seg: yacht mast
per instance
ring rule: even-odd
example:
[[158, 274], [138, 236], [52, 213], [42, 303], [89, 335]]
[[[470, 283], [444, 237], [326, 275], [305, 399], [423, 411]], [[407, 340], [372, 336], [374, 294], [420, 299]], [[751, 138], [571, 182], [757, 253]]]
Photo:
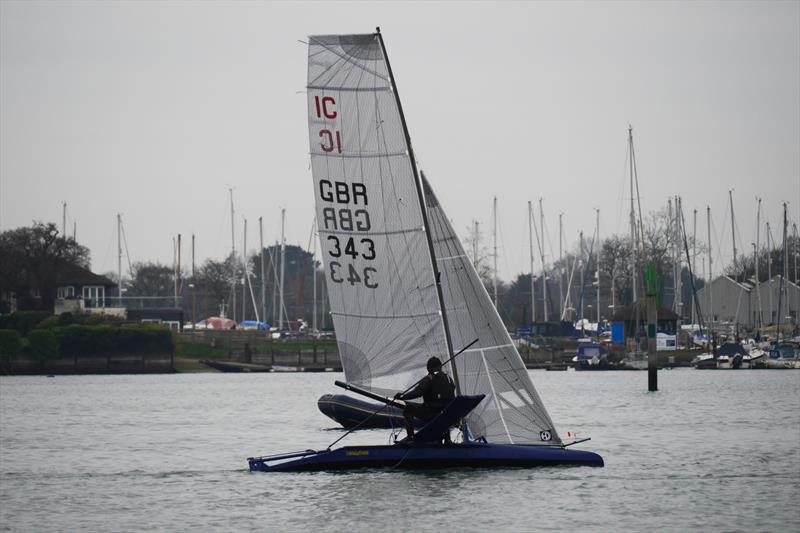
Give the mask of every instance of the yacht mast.
[[559, 306], [561, 307], [560, 312], [560, 319], [563, 320], [564, 305], [563, 284], [563, 279], [565, 271], [563, 263], [563, 252], [562, 248], [563, 238], [563, 213], [559, 213], [559, 280], [558, 284], [559, 288]]
[[529, 233], [530, 261], [530, 277], [531, 299], [531, 322], [532, 324], [536, 322], [535, 307], [535, 292], [534, 269], [534, 260], [533, 237], [533, 227], [532, 223], [533, 217], [531, 201], [528, 201], [528, 211]]
[[632, 268], [632, 301], [634, 304], [638, 301], [637, 286], [637, 267], [638, 241], [636, 233], [635, 205], [634, 202], [634, 176], [633, 149], [632, 126], [629, 125], [629, 162], [630, 184], [631, 201], [630, 202], [630, 220], [631, 240], [632, 252], [631, 256]]
[[712, 255], [711, 228], [711, 223], [710, 206], [707, 206], [707, 227], [708, 249], [708, 255], [709, 277], [708, 284], [709, 306], [709, 331], [713, 337], [714, 318], [713, 297], [713, 270], [712, 266], [713, 262]]
[[[784, 294], [786, 291], [786, 282], [788, 267], [787, 244], [787, 228], [788, 224], [787, 217], [787, 203], [784, 202], [783, 216], [782, 257], [782, 269], [778, 295], [777, 320], [777, 327], [776, 336], [779, 341], [781, 336], [782, 303], [785, 298]], [[787, 310], [788, 308], [788, 300], [787, 302]]]
[[761, 202], [761, 198], [757, 198], [757, 223], [756, 242], [754, 245], [755, 280], [758, 303], [758, 310], [756, 322], [757, 329], [760, 329], [763, 325], [763, 312], [760, 285], [759, 262], [760, 240], [760, 222]]
[[[697, 231], [697, 211], [696, 207], [693, 211], [693, 232], [692, 251], [692, 255], [690, 264], [690, 268], [694, 271], [696, 270], [696, 253]], [[695, 305], [696, 307], [696, 297], [693, 290], [692, 297], [692, 325], [696, 324], [697, 319]]]
[[600, 222], [600, 209], [596, 207], [596, 240], [597, 244], [596, 255], [596, 279], [597, 283], [596, 300], [596, 319], [599, 329], [601, 308], [600, 303], [601, 299], [600, 294], [600, 228], [599, 224]]
[[542, 282], [543, 304], [543, 313], [544, 321], [548, 322], [548, 309], [547, 286], [547, 275], [545, 267], [544, 244], [544, 220], [542, 204], [543, 200], [540, 196], [539, 200], [540, 214], [540, 227], [541, 239], [539, 243], [539, 247], [542, 267]]
[[680, 196], [675, 196], [675, 246], [676, 268], [675, 287], [676, 312], [679, 316], [679, 320], [683, 321], [684, 316], [683, 311], [683, 305], [682, 296], [683, 292], [682, 285], [682, 270], [681, 247], [682, 240], [681, 236], [685, 233], [684, 223], [682, 213], [682, 201]]
[[118, 251], [118, 307], [121, 307], [122, 288], [122, 279], [121, 275], [122, 265], [122, 257], [121, 234], [121, 215], [119, 212], [117, 215], [117, 229]]
[[242, 309], [241, 320], [246, 321], [246, 287], [248, 279], [247, 257], [247, 253], [246, 249], [247, 245], [247, 220], [243, 215], [243, 236], [242, 259], [243, 274], [242, 281]]
[[195, 235], [193, 232], [192, 237], [192, 256], [191, 271], [192, 281], [191, 285], [192, 291], [192, 332], [194, 335], [195, 325], [197, 323], [196, 314], [196, 291], [197, 285], [196, 281], [195, 260]]
[[770, 315], [769, 320], [770, 324], [774, 323], [773, 312], [774, 314], [772, 283], [772, 250], [773, 240], [771, 234], [770, 224], [767, 220], [766, 225], [767, 249], [768, 284], [769, 304]]
[[[415, 180], [415, 184], [431, 260], [431, 265], [433, 273], [442, 320], [449, 358], [453, 357], [454, 353], [446, 309], [441, 284], [440, 276], [428, 221], [428, 216], [421, 184], [421, 176], [418, 169], [404, 113], [388, 56], [380, 29], [376, 27], [376, 34], [386, 65], [403, 129], [410, 162]], [[460, 385], [456, 362], [450, 362], [457, 394], [460, 394]], [[495, 308], [496, 306], [496, 290], [495, 292]]]
[[235, 241], [235, 225], [233, 195], [233, 188], [229, 188], [230, 198], [231, 224], [231, 266], [232, 270], [231, 275], [231, 295], [232, 295], [230, 308], [232, 314], [231, 319], [236, 323], [236, 264]]
[[494, 305], [497, 310], [498, 305], [497, 284], [497, 199], [496, 195], [493, 199], [493, 293]]
[[279, 308], [278, 312], [279, 316], [279, 331], [283, 331], [284, 323], [283, 324], [284, 314], [284, 291], [285, 269], [285, 208], [281, 208], [281, 246], [280, 251], [281, 255], [280, 260], [280, 275], [279, 298]]
[[729, 194], [731, 215], [731, 230], [732, 234], [733, 256], [734, 278], [735, 282], [738, 274], [737, 267], [737, 252], [735, 236], [735, 226], [734, 209], [732, 197], [732, 190], [729, 190]]
[[260, 289], [261, 297], [261, 306], [262, 310], [261, 315], [265, 323], [267, 321], [266, 304], [266, 289], [265, 266], [265, 257], [263, 239], [263, 217], [259, 217], [259, 238], [260, 260], [260, 273], [261, 285]]

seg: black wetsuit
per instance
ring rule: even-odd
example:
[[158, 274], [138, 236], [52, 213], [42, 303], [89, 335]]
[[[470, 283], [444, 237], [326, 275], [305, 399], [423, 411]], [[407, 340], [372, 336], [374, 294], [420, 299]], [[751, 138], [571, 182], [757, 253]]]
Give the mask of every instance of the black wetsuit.
[[413, 436], [414, 429], [413, 418], [417, 418], [424, 421], [429, 421], [441, 412], [455, 397], [455, 386], [451, 378], [442, 371], [427, 374], [409, 393], [397, 397], [402, 400], [408, 400], [423, 397], [423, 404], [407, 402], [403, 413], [406, 421], [406, 428], [409, 436]]

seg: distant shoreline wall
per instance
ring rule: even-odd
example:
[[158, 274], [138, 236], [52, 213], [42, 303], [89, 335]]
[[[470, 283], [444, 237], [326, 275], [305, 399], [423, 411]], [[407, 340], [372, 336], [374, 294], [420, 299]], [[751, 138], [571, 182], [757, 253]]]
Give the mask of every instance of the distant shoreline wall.
[[142, 373], [171, 373], [175, 371], [173, 354], [113, 354], [104, 356], [93, 355], [88, 356], [61, 357], [56, 359], [38, 360], [29, 357], [17, 356], [8, 362], [0, 363], [0, 375], [58, 375], [81, 374], [119, 374]]

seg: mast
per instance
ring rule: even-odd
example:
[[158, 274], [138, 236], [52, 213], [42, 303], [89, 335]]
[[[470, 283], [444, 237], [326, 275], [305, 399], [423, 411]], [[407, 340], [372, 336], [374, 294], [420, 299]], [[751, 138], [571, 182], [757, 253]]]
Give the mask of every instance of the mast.
[[633, 149], [632, 126], [629, 125], [629, 162], [630, 184], [631, 199], [630, 204], [630, 223], [632, 251], [631, 257], [632, 265], [632, 301], [634, 304], [638, 301], [637, 286], [637, 269], [638, 263], [636, 257], [638, 253], [638, 246], [636, 230], [635, 208], [634, 199], [634, 174]]
[[548, 309], [547, 286], [547, 275], [545, 266], [544, 245], [544, 220], [542, 204], [543, 200], [540, 196], [539, 200], [540, 214], [540, 223], [541, 241], [539, 242], [539, 246], [542, 268], [542, 282], [543, 304], [543, 311], [544, 321], [548, 322]]
[[247, 220], [243, 215], [243, 237], [242, 260], [243, 273], [242, 284], [242, 312], [241, 319], [242, 321], [246, 320], [246, 283], [248, 276], [246, 249], [247, 245]]
[[118, 307], [121, 307], [122, 288], [122, 279], [121, 275], [122, 265], [122, 257], [121, 234], [121, 215], [119, 212], [117, 215], [117, 230], [118, 252]]
[[535, 293], [534, 270], [534, 260], [533, 237], [533, 230], [532, 221], [533, 217], [531, 201], [528, 201], [528, 211], [529, 233], [530, 259], [530, 268], [531, 306], [531, 323], [536, 323], [535, 306]]
[[676, 312], [679, 316], [679, 320], [683, 321], [682, 282], [681, 235], [685, 233], [683, 226], [682, 207], [682, 201], [680, 196], [675, 196], [675, 245], [676, 269], [675, 284]]
[[760, 285], [759, 262], [760, 238], [760, 222], [761, 202], [761, 198], [757, 198], [757, 223], [756, 242], [754, 246], [755, 279], [755, 280], [758, 303], [758, 310], [756, 322], [757, 329], [763, 327], [763, 312]]
[[732, 196], [732, 188], [729, 192], [730, 205], [731, 215], [731, 230], [732, 234], [733, 256], [734, 275], [734, 279], [736, 282], [737, 272], [736, 268], [737, 266], [737, 251], [735, 237], [735, 227], [734, 210]]
[[769, 298], [770, 324], [774, 322], [772, 315], [774, 311], [773, 302], [772, 279], [772, 254], [771, 256], [773, 242], [771, 235], [770, 223], [766, 222], [767, 251], [767, 255]]
[[[682, 202], [678, 202], [678, 210], [676, 214], [679, 220], [680, 232], [679, 238], [682, 238], [683, 247], [686, 257], [689, 274], [689, 278], [691, 286], [692, 302], [692, 316], [695, 317], [695, 311], [698, 316], [701, 334], [703, 330], [703, 321], [701, 309], [696, 297], [696, 291], [694, 267], [694, 258], [690, 254], [687, 240], [685, 224], [682, 207]], [[694, 319], [691, 325], [694, 326]], [[695, 221], [695, 230], [696, 228], [696, 219]], [[696, 208], [695, 213], [696, 216]]]
[[192, 261], [191, 265], [192, 285], [192, 331], [194, 334], [194, 326], [197, 322], [196, 315], [196, 289], [197, 285], [196, 282], [195, 259], [195, 234], [192, 234], [192, 238], [191, 242], [192, 244], [191, 253]]
[[708, 289], [709, 303], [709, 330], [711, 335], [713, 336], [714, 317], [713, 298], [713, 270], [712, 266], [713, 262], [712, 255], [711, 228], [711, 223], [710, 206], [707, 206], [707, 219], [708, 255], [709, 277]]
[[[672, 263], [673, 287], [673, 300], [672, 304], [673, 312], [677, 312], [677, 290], [676, 251], [675, 245], [676, 233], [675, 227], [676, 221], [676, 217], [673, 213], [672, 206], [672, 196], [668, 200], [668, 216], [669, 220], [668, 239], [668, 243], [670, 250]], [[675, 209], [675, 215], [677, 214], [677, 203]]]
[[180, 292], [180, 286], [181, 282], [180, 278], [181, 264], [181, 234], [178, 234], [177, 239], [177, 249], [176, 247], [177, 260], [175, 274], [175, 307], [178, 308], [178, 300]]
[[597, 282], [596, 301], [596, 315], [598, 327], [599, 329], [600, 319], [600, 245], [600, 228], [599, 224], [600, 220], [600, 209], [596, 207], [596, 236], [597, 240], [596, 259], [596, 278]]
[[563, 306], [564, 299], [563, 290], [563, 279], [564, 275], [563, 256], [562, 244], [563, 242], [563, 213], [559, 213], [559, 284], [558, 282], [559, 290], [559, 305], [562, 309], [560, 309], [561, 320], [563, 320]]
[[[585, 285], [585, 277], [588, 260], [588, 254], [586, 251], [584, 242], [583, 231], [581, 231], [580, 234], [581, 280], [581, 289], [579, 299], [579, 316], [581, 321], [585, 318], [584, 309], [585, 301], [583, 297]], [[583, 257], [586, 256], [586, 259]]]
[[[786, 280], [788, 268], [787, 243], [787, 228], [788, 224], [787, 217], [787, 203], [784, 202], [783, 216], [782, 255], [782, 269], [778, 295], [777, 324], [776, 337], [779, 341], [781, 337], [781, 324], [782, 314], [781, 316], [782, 303], [784, 299], [784, 293], [786, 290]], [[788, 300], [787, 302], [787, 309], [788, 307]]]
[[[421, 177], [417, 166], [408, 128], [393, 73], [382, 36], [380, 32], [380, 28], [376, 28], [376, 34], [386, 65], [402, 125], [414, 178], [419, 203], [434, 276], [434, 280], [441, 314], [449, 358], [453, 357], [454, 353], [441, 284], [440, 274], [433, 245], [421, 183]], [[461, 393], [456, 364], [451, 364], [457, 394]]]
[[67, 204], [65, 200], [62, 203], [62, 239], [66, 239], [67, 238], [66, 233], [66, 208]]
[[497, 197], [495, 196], [493, 200], [493, 293], [494, 305], [497, 310], [498, 306], [497, 285]]
[[[798, 285], [797, 263], [798, 261], [798, 243], [797, 224], [793, 222], [793, 235], [794, 239], [793, 243], [794, 249], [794, 281], [795, 285]], [[800, 291], [795, 291], [796, 296], [795, 319], [795, 325], [797, 325], [798, 315], [800, 312]]]
[[[693, 272], [696, 268], [696, 259], [697, 215], [697, 209], [695, 208], [693, 212], [693, 232], [692, 251], [692, 255], [690, 263], [690, 268]], [[696, 296], [693, 290], [692, 297], [692, 325], [696, 324], [697, 317], [696, 314]]]
[[279, 299], [279, 308], [278, 312], [279, 316], [279, 331], [283, 331], [284, 305], [284, 291], [285, 269], [285, 208], [282, 208], [281, 213], [281, 246], [280, 251], [281, 255], [280, 260], [280, 276]]
[[266, 309], [266, 289], [265, 266], [265, 259], [263, 239], [263, 217], [259, 217], [259, 238], [260, 260], [261, 291], [261, 305], [262, 309], [261, 316], [263, 317], [263, 321], [266, 322], [267, 318]]
[[234, 213], [233, 192], [233, 188], [229, 188], [230, 198], [231, 224], [231, 266], [232, 270], [231, 275], [231, 289], [232, 301], [230, 307], [233, 321], [236, 322], [236, 264], [235, 241], [235, 224]]

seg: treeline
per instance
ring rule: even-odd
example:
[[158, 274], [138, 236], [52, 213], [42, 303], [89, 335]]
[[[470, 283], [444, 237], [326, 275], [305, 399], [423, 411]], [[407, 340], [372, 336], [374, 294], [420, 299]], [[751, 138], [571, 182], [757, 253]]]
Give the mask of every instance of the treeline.
[[[224, 312], [229, 319], [235, 316], [238, 322], [256, 319], [256, 311], [261, 321], [278, 324], [280, 305], [279, 291], [281, 275], [281, 246], [274, 245], [264, 249], [264, 263], [262, 280], [262, 256], [259, 252], [249, 256], [245, 265], [241, 256], [229, 256], [221, 261], [209, 259], [196, 266], [193, 274], [190, 266], [183, 265], [179, 273], [176, 268], [155, 262], [134, 262], [128, 277], [123, 276], [124, 297], [153, 297], [174, 298], [177, 289], [179, 301], [187, 321], [196, 322], [210, 316], [219, 316]], [[317, 276], [317, 312], [320, 328], [333, 326], [322, 322], [328, 311], [323, 274], [318, 270], [319, 262], [313, 262], [312, 254], [295, 245], [286, 245], [283, 270], [283, 321], [305, 320], [311, 326], [314, 309], [314, 276]], [[112, 272], [105, 275], [116, 280], [118, 276]]]
[[[552, 252], [548, 253], [544, 273], [537, 253], [534, 278], [535, 305], [532, 309], [530, 273], [520, 274], [509, 283], [498, 282], [498, 310], [509, 327], [528, 325], [534, 316], [537, 321], [543, 321], [546, 313], [548, 321], [558, 321], [562, 314], [567, 321], [582, 318], [596, 320], [598, 305], [601, 319], [610, 319], [615, 311], [632, 302], [634, 273], [636, 272], [637, 296], [641, 298], [646, 264], [653, 262], [658, 282], [658, 299], [661, 305], [675, 309], [686, 320], [692, 317], [692, 292], [703, 287], [708, 277], [708, 266], [705, 259], [708, 250], [706, 244], [678, 231], [667, 209], [648, 213], [638, 229], [637, 247], [629, 235], [613, 235], [596, 243], [590, 234], [565, 252], [562, 258], [552, 258]], [[473, 228], [467, 228], [467, 238], [463, 240], [467, 254], [472, 258], [490, 297], [493, 293], [491, 257], [481, 235]], [[725, 265], [714, 263], [713, 276], [726, 275], [738, 281], [755, 280], [756, 257], [752, 251], [746, 255], [739, 255], [736, 262]], [[758, 251], [758, 278], [760, 282], [784, 273], [784, 251], [782, 246]], [[800, 238], [787, 236], [786, 278], [794, 282], [798, 281], [797, 255], [800, 248]], [[599, 246], [599, 272], [596, 266]], [[690, 274], [689, 259], [693, 263]]]
[[[595, 321], [599, 305], [601, 319], [610, 319], [615, 312], [633, 300], [633, 271], [637, 272], [638, 297], [642, 295], [645, 266], [652, 261], [656, 270], [660, 304], [670, 308], [676, 307], [686, 320], [691, 318], [692, 291], [703, 287], [708, 276], [708, 267], [705, 263], [706, 245], [676, 229], [675, 220], [666, 208], [647, 214], [637, 229], [637, 247], [629, 235], [613, 235], [596, 242], [590, 233], [567, 250], [560, 259], [551, 251], [546, 252], [544, 276], [538, 250], [534, 278], [535, 303], [532, 308], [530, 273], [520, 274], [509, 282], [497, 280], [498, 310], [509, 328], [529, 324], [535, 316], [536, 321], [550, 320], [587, 318]], [[229, 257], [222, 261], [208, 259], [196, 268], [194, 278], [189, 268], [183, 266], [178, 282], [180, 301], [187, 319], [195, 321], [219, 314], [224, 307], [228, 317], [235, 316], [231, 308], [233, 286], [237, 290], [235, 314], [237, 321], [255, 319], [253, 301], [261, 320], [276, 324], [279, 309], [280, 245], [264, 248], [265, 265], [263, 282], [260, 252], [249, 256], [245, 267], [240, 257]], [[284, 316], [290, 320], [302, 319], [311, 325], [314, 313], [313, 276], [317, 277], [317, 321], [320, 328], [331, 327], [324, 272], [310, 253], [297, 246], [287, 245], [285, 250], [284, 279]], [[131, 278], [122, 280], [129, 296], [153, 296], [174, 297], [176, 276], [175, 268], [155, 263], [138, 263], [133, 265]], [[472, 260], [490, 296], [494, 293], [492, 263], [487, 240], [476, 225], [467, 229], [462, 240], [466, 253]], [[724, 274], [740, 281], [755, 277], [755, 258], [752, 254], [737, 257], [736, 263], [714, 266], [714, 277]], [[783, 248], [763, 249], [759, 251], [759, 280], [783, 273]], [[786, 275], [793, 281], [797, 279], [795, 261], [789, 260]], [[787, 249], [792, 255], [800, 244], [796, 237], [788, 237]], [[693, 262], [690, 274], [687, 257]], [[676, 298], [683, 306], [674, 306]], [[262, 284], [265, 297], [262, 305]], [[599, 276], [597, 265], [599, 247]]]
[[123, 354], [170, 354], [174, 352], [174, 344], [171, 332], [165, 327], [155, 324], [126, 324], [102, 315], [73, 315], [67, 312], [57, 316], [44, 312], [19, 312], [0, 316], [0, 360], [7, 363], [11, 358], [24, 355], [41, 361], [63, 357]]

